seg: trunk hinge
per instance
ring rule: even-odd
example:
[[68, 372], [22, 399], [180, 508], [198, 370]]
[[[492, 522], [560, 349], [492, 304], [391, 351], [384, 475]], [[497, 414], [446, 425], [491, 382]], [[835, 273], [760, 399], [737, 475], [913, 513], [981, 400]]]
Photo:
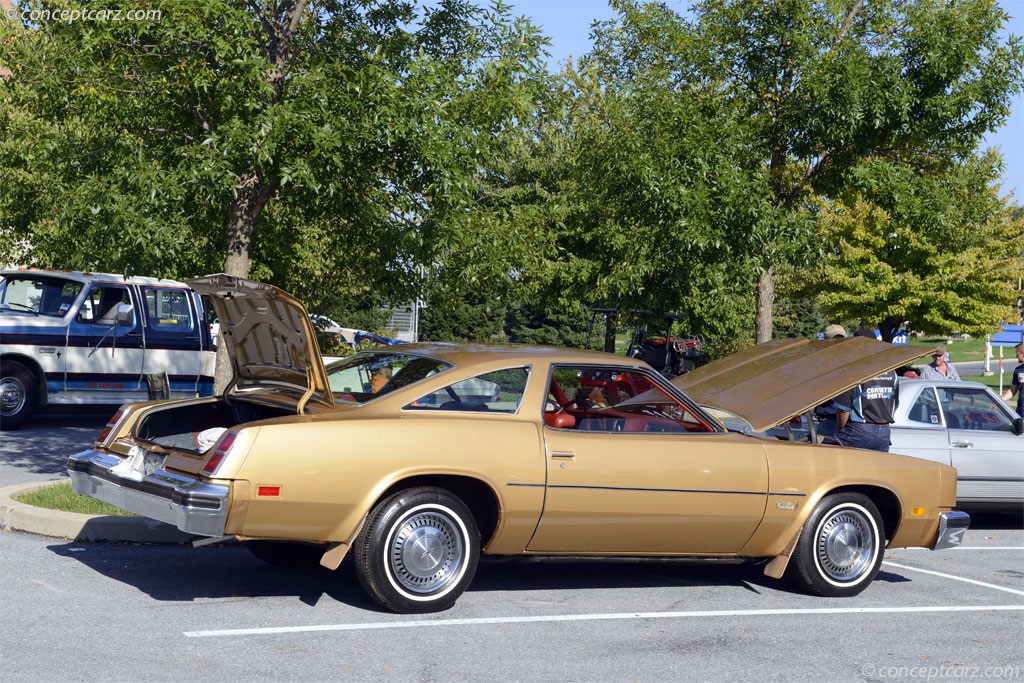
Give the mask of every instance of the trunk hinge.
[[311, 367], [307, 367], [306, 372], [307, 386], [307, 390], [299, 400], [296, 410], [299, 415], [303, 414], [306, 405], [314, 393], [315, 390], [313, 378], [313, 371]]

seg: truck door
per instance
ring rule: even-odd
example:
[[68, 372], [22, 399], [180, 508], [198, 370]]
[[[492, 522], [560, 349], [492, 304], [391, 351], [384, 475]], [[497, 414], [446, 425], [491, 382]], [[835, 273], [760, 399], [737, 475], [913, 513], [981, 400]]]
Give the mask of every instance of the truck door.
[[196, 308], [193, 293], [185, 288], [146, 286], [142, 288], [144, 301], [146, 346], [143, 370], [144, 374], [167, 373], [172, 395], [204, 393], [201, 386], [206, 357], [212, 355], [205, 338], [202, 318]]
[[88, 291], [82, 304], [72, 319], [68, 329], [68, 343], [66, 357], [66, 389], [70, 391], [133, 392], [143, 389], [142, 376], [144, 351], [141, 321], [135, 312], [139, 309], [130, 286], [110, 283], [95, 283]]

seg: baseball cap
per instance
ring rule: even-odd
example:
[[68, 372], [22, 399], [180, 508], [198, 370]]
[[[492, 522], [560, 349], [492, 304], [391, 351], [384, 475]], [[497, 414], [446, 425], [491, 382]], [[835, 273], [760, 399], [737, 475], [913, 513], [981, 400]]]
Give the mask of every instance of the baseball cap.
[[841, 325], [835, 324], [829, 324], [824, 331], [824, 339], [830, 339], [838, 337], [845, 337], [847, 336], [845, 328]]

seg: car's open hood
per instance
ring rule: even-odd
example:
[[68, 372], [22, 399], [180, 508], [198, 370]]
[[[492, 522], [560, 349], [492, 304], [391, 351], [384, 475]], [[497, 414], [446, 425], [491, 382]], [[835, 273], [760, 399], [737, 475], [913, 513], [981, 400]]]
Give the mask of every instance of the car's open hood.
[[264, 389], [273, 392], [293, 395], [300, 399], [300, 408], [308, 399], [330, 407], [334, 404], [321, 354], [308, 313], [298, 300], [273, 286], [223, 274], [215, 274], [187, 281], [194, 291], [209, 298], [220, 321], [219, 344], [224, 344], [230, 357], [234, 373], [233, 390]]
[[863, 337], [827, 340], [781, 339], [760, 344], [672, 379], [672, 383], [697, 402], [725, 409], [747, 420], [755, 431], [764, 431], [805, 412], [846, 390], [872, 377], [907, 364], [933, 350], [925, 347], [897, 346]]

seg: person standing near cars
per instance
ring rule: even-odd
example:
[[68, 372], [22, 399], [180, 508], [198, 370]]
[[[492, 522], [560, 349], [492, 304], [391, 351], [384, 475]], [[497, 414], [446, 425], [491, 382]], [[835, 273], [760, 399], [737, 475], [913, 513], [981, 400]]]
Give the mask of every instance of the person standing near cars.
[[[844, 446], [888, 452], [890, 444], [890, 429], [898, 399], [898, 378], [895, 372], [889, 371], [850, 389], [836, 397], [834, 402], [837, 412], [837, 427], [836, 440]], [[873, 332], [862, 327], [853, 335], [874, 338]]]
[[953, 365], [948, 362], [948, 355], [945, 346], [939, 345], [932, 355], [933, 361], [923, 368], [921, 374], [921, 379], [931, 379], [960, 381], [961, 379], [957, 371]]
[[1017, 397], [1016, 410], [1018, 416], [1024, 418], [1024, 341], [1015, 347], [1016, 355], [1019, 365], [1014, 369], [1010, 387], [1003, 393], [1002, 398], [1009, 402], [1016, 393]]
[[[836, 408], [833, 401], [827, 401], [815, 407], [813, 412], [817, 422], [816, 429], [818, 435], [822, 437], [834, 437], [837, 431], [836, 412]], [[823, 338], [827, 340], [842, 338], [846, 338], [847, 334], [845, 329], [842, 325], [836, 324], [831, 324], [824, 328]]]

